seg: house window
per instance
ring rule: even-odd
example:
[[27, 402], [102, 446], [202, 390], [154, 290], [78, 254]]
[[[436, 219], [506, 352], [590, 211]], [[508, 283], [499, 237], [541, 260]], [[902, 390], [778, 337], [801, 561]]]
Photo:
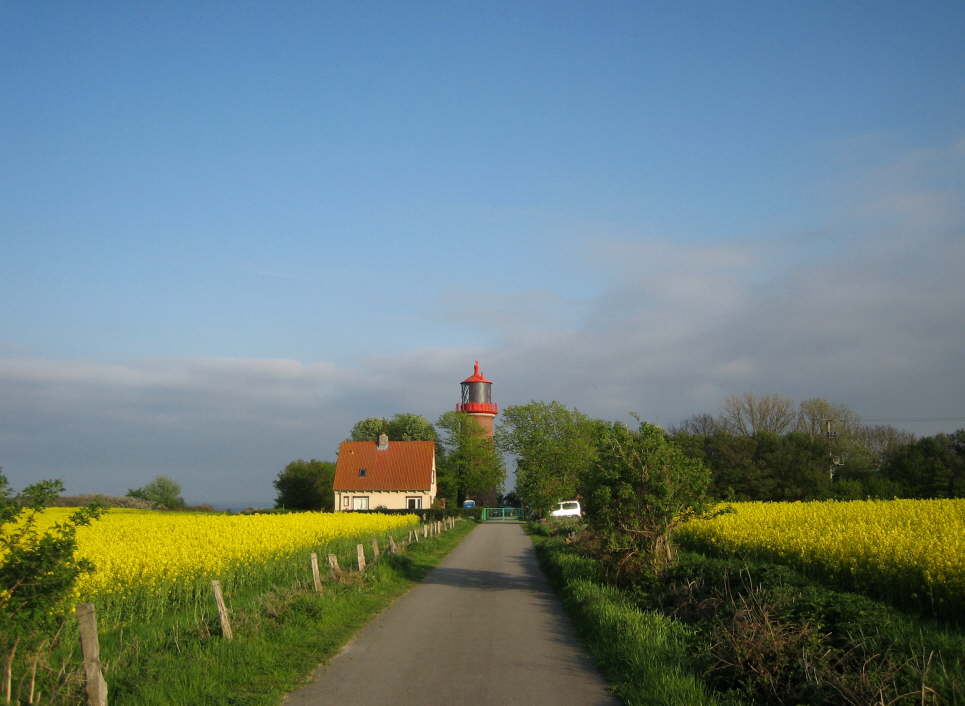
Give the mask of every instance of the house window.
[[415, 497], [406, 497], [407, 509], [422, 509], [422, 498], [419, 496]]
[[355, 496], [352, 498], [353, 502], [352, 510], [369, 510], [369, 496]]
[[347, 509], [351, 507], [351, 497], [347, 495], [343, 496], [342, 497], [342, 507]]
[[367, 472], [368, 471], [364, 468], [360, 468], [359, 471], [359, 477], [365, 477]]

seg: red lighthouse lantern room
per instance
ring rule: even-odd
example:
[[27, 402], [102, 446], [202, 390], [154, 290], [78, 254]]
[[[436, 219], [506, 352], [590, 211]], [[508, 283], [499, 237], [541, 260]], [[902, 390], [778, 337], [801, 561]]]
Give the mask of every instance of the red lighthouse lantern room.
[[456, 409], [471, 415], [477, 420], [488, 436], [493, 437], [494, 418], [498, 413], [498, 405], [492, 402], [491, 390], [492, 382], [483, 375], [480, 370], [479, 362], [475, 361], [473, 375], [467, 378], [461, 382], [461, 403], [457, 404]]

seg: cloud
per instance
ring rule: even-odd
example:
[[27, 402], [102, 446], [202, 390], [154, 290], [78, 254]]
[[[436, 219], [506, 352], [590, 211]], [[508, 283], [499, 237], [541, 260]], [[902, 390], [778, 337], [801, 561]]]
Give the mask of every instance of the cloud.
[[[474, 293], [452, 289], [419, 313], [443, 341], [447, 330], [472, 328], [485, 346], [415, 346], [406, 350], [385, 350], [349, 365], [281, 359], [219, 358], [117, 362], [43, 360], [11, 345], [0, 351], [0, 462], [16, 486], [44, 477], [64, 477], [72, 491], [124, 492], [163, 472], [181, 482], [189, 499], [239, 505], [270, 503], [274, 475], [293, 457], [334, 458], [338, 443], [360, 417], [410, 411], [435, 419], [458, 401], [458, 384], [479, 358], [501, 405], [556, 399], [596, 416], [625, 420], [629, 411], [668, 425], [696, 412], [716, 412], [725, 395], [742, 392], [777, 393], [800, 399], [816, 396], [846, 404], [869, 418], [962, 417], [965, 394], [965, 220], [961, 179], [965, 148], [957, 144], [946, 149], [914, 153], [838, 178], [814, 219], [821, 241], [798, 237], [683, 242], [653, 237], [600, 237], [600, 228], [571, 252], [572, 262], [557, 288]], [[965, 425], [965, 420], [904, 426], [923, 434]]]
[[373, 358], [356, 368], [341, 368], [325, 361], [310, 364], [284, 359], [208, 359], [145, 361], [127, 364], [13, 359], [0, 359], [0, 462], [16, 487], [47, 476], [64, 478], [71, 492], [122, 493], [160, 473], [172, 476], [182, 484], [189, 500], [238, 505], [268, 504], [273, 496], [271, 482], [278, 470], [295, 457], [334, 459], [338, 442], [346, 437], [353, 423], [362, 417], [414, 410], [433, 419], [458, 401], [458, 376], [471, 366], [470, 352], [429, 350], [382, 358]]
[[[799, 398], [821, 396], [847, 404], [870, 417], [965, 416], [965, 344], [960, 332], [965, 313], [965, 197], [960, 174], [965, 173], [965, 153], [957, 146], [905, 154], [838, 179], [813, 219], [821, 238], [798, 237], [740, 238], [724, 242], [680, 241], [651, 237], [594, 238], [576, 255], [605, 285], [574, 307], [583, 317], [569, 328], [540, 326], [523, 306], [490, 311], [481, 320], [502, 316], [500, 331], [521, 330], [528, 325], [540, 334], [504, 343], [495, 356], [501, 368], [500, 389], [525, 390], [524, 398], [557, 398], [597, 415], [615, 417], [632, 410], [667, 424], [696, 411], [715, 411], [726, 394], [748, 391], [779, 393]], [[927, 434], [938, 427], [917, 426], [913, 430]], [[466, 318], [482, 306], [476, 301]]]

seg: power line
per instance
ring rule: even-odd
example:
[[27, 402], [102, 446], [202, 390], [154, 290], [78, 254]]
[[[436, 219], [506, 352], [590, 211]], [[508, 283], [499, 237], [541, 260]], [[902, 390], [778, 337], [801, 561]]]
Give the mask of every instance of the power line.
[[965, 416], [959, 417], [927, 417], [905, 418], [861, 418], [861, 422], [929, 422], [952, 421], [965, 421]]

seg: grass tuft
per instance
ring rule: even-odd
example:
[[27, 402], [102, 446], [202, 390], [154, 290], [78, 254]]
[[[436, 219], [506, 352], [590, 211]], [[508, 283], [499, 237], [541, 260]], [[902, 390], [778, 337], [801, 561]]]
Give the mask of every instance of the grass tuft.
[[692, 706], [718, 703], [688, 666], [687, 656], [690, 634], [685, 626], [660, 613], [639, 609], [617, 588], [602, 583], [602, 570], [595, 560], [578, 555], [559, 538], [534, 536], [533, 540], [543, 568], [560, 592], [564, 605], [576, 624], [591, 653], [617, 695], [628, 705]]

